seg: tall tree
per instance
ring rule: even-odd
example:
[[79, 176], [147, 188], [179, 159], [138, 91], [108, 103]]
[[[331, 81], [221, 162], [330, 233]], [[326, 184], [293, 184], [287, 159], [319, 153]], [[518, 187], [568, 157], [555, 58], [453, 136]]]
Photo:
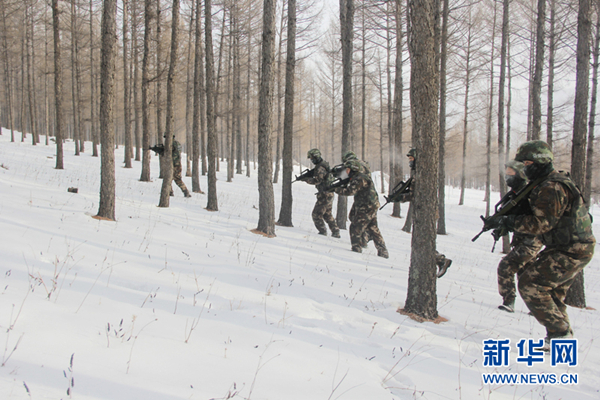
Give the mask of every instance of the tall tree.
[[[202, 90], [204, 78], [202, 55], [203, 55], [202, 48], [201, 9], [201, 0], [196, 0], [196, 13], [194, 61], [193, 101], [192, 132], [193, 143], [192, 172], [192, 191], [196, 193], [203, 193], [201, 189], [199, 177], [200, 173], [200, 165], [199, 161], [200, 155], [200, 130], [203, 129], [205, 105], [205, 98]], [[204, 145], [204, 141], [202, 141], [202, 146]]]
[[[574, 182], [586, 193], [585, 180], [587, 125], [587, 110], [589, 94], [589, 73], [591, 26], [591, 0], [579, 0], [579, 6], [577, 32], [577, 48], [575, 100], [571, 160], [571, 175]], [[586, 304], [584, 288], [584, 275], [582, 270], [576, 277], [565, 298], [565, 304], [576, 307], [585, 308]]]
[[554, 93], [555, 60], [555, 56], [557, 45], [557, 37], [555, 28], [556, 12], [556, 0], [550, 0], [550, 21], [549, 34], [548, 57], [548, 86], [547, 101], [546, 124], [546, 141], [551, 148], [553, 147], [553, 129], [554, 107], [553, 101]]
[[[505, 93], [507, 53], [509, 34], [509, 0], [503, 0], [503, 13], [501, 29], [500, 74], [498, 88], [499, 86], [498, 101], [498, 132], [497, 136], [498, 144], [498, 162], [499, 184], [501, 199], [507, 190], [504, 175], [506, 157], [504, 153], [505, 148], [504, 144], [505, 122], [504, 118], [505, 104]], [[510, 250], [510, 244], [508, 239], [508, 235], [504, 235], [503, 240], [503, 252], [507, 254]]]
[[206, 62], [206, 103], [207, 125], [207, 138], [208, 190], [207, 210], [212, 211], [218, 211], [216, 168], [217, 158], [217, 134], [215, 124], [215, 113], [214, 104], [215, 100], [214, 77], [214, 61], [213, 50], [212, 27], [212, 7], [211, 0], [205, 0], [205, 30]]
[[531, 139], [536, 140], [540, 139], [541, 131], [541, 86], [544, 62], [545, 32], [545, 17], [546, 0], [538, 0], [537, 13], [536, 40], [535, 66], [532, 91], [532, 114]]
[[8, 116], [9, 120], [8, 122], [11, 133], [11, 141], [14, 142], [14, 127], [13, 108], [12, 89], [13, 87], [11, 75], [11, 71], [9, 59], [8, 28], [6, 23], [7, 19], [6, 10], [5, 11], [6, 5], [4, 1], [3, 1], [0, 8], [3, 29], [2, 36], [4, 71], [4, 79], [6, 91], [6, 100], [8, 111]]
[[89, 37], [90, 45], [90, 118], [91, 126], [90, 124], [92, 143], [92, 157], [98, 157], [98, 136], [96, 114], [96, 102], [95, 95], [96, 79], [94, 73], [94, 43], [93, 4], [93, 0], [90, 0], [89, 5], [89, 11], [90, 39]]
[[135, 127], [134, 132], [134, 139], [136, 151], [135, 152], [135, 161], [141, 161], [141, 134], [142, 130], [140, 98], [139, 91], [140, 93], [140, 80], [138, 31], [138, 0], [131, 0], [132, 18], [132, 40], [133, 62], [133, 66], [134, 70], [132, 87], [133, 97], [133, 103]]
[[124, 140], [125, 142], [124, 157], [125, 168], [132, 168], [131, 160], [133, 156], [133, 152], [132, 148], [133, 144], [131, 132], [131, 116], [130, 95], [131, 91], [130, 84], [128, 52], [129, 39], [128, 22], [128, 13], [129, 3], [127, 0], [123, 0], [123, 26], [122, 30], [123, 40], [123, 106], [124, 118], [123, 122], [124, 126]]
[[[343, 100], [342, 119], [342, 132], [341, 155], [349, 150], [349, 139], [352, 134], [353, 124], [353, 106], [352, 83], [352, 64], [354, 21], [354, 0], [340, 0], [340, 18], [342, 53], [343, 83], [342, 96]], [[347, 211], [347, 197], [343, 196], [338, 196], [337, 213], [336, 218], [337, 224], [340, 229], [346, 229]]]
[[596, 30], [594, 43], [593, 60], [593, 71], [591, 97], [588, 130], [588, 144], [586, 159], [585, 190], [583, 194], [586, 204], [590, 204], [592, 190], [593, 174], [594, 149], [596, 110], [597, 98], [598, 80], [598, 76], [600, 49], [600, 3], [596, 2]]
[[257, 231], [269, 237], [275, 236], [274, 199], [272, 176], [273, 171], [271, 134], [272, 128], [273, 78], [275, 31], [275, 0], [264, 0], [263, 10], [262, 54], [259, 99], [258, 140], [259, 149], [258, 153], [259, 217]]
[[287, 35], [286, 65], [285, 94], [285, 107], [283, 141], [283, 164], [282, 187], [282, 199], [278, 224], [285, 226], [293, 226], [292, 219], [292, 205], [293, 199], [291, 186], [293, 167], [293, 142], [294, 120], [294, 108], [295, 94], [294, 87], [295, 83], [296, 45], [296, 0], [287, 0], [288, 4]]
[[179, 12], [180, 4], [179, 0], [173, 0], [171, 19], [172, 17], [171, 43], [169, 67], [167, 78], [166, 120], [165, 131], [165, 150], [163, 154], [164, 172], [159, 207], [169, 207], [170, 192], [172, 191], [173, 168], [172, 155], [172, 149], [174, 137], [174, 99], [175, 83], [178, 55], [177, 51], [179, 44], [178, 36], [179, 32], [178, 26], [179, 22]]
[[413, 138], [417, 139], [417, 152], [419, 159], [429, 161], [420, 163], [416, 171], [416, 184], [414, 190], [414, 203], [420, 205], [413, 208], [415, 222], [411, 242], [411, 256], [407, 294], [404, 311], [428, 320], [437, 319], [436, 266], [435, 262], [436, 246], [436, 220], [438, 177], [439, 131], [430, 127], [438, 127], [438, 100], [439, 90], [437, 66], [435, 62], [435, 15], [437, 11], [435, 0], [414, 0], [409, 3], [409, 18], [412, 31], [409, 40], [411, 51], [411, 74], [410, 97], [411, 101]]
[[79, 100], [80, 86], [79, 88], [78, 65], [78, 48], [77, 15], [77, 10], [75, 0], [71, 0], [71, 66], [72, 110], [73, 121], [72, 126], [75, 151], [75, 155], [80, 155], [80, 149], [82, 138], [79, 110], [80, 109]]
[[437, 234], [446, 234], [445, 211], [445, 156], [446, 134], [446, 108], [447, 86], [447, 76], [448, 30], [449, 8], [449, 0], [442, 0], [442, 14], [441, 18], [442, 22], [440, 44], [440, 111], [439, 138], [439, 170], [438, 193], [438, 209]]
[[99, 208], [97, 217], [110, 220], [115, 220], [115, 166], [114, 151], [115, 147], [114, 126], [114, 105], [115, 87], [116, 32], [116, 0], [104, 0], [103, 7], [101, 37], [101, 81], [100, 114], [101, 149], [101, 175]]
[[64, 169], [63, 160], [63, 119], [62, 98], [63, 96], [62, 81], [61, 48], [60, 43], [60, 27], [59, 23], [60, 15], [60, 11], [58, 5], [58, 0], [52, 0], [53, 27], [54, 45], [54, 78], [55, 106], [55, 136], [57, 152], [56, 157], [56, 169]]
[[150, 145], [150, 98], [149, 94], [150, 78], [149, 67], [150, 69], [150, 43], [152, 36], [152, 22], [155, 17], [155, 10], [152, 5], [152, 0], [145, 0], [144, 19], [144, 34], [142, 70], [142, 147], [143, 151], [142, 160], [142, 167], [140, 181], [146, 182], [150, 182], [150, 158], [151, 154]]

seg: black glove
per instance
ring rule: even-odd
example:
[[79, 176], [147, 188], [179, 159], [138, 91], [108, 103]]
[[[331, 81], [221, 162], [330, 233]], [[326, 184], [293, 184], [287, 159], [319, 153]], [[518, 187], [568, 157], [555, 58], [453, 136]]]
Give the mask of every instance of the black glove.
[[494, 215], [489, 217], [485, 221], [485, 227], [488, 229], [501, 230], [505, 230], [506, 232], [513, 231], [514, 227], [515, 215], [508, 215], [504, 216], [502, 215], [498, 216]]

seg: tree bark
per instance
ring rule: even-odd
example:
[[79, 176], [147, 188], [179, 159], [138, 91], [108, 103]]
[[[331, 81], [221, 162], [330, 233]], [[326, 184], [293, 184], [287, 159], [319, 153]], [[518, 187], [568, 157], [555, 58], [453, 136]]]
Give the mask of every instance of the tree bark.
[[293, 199], [291, 186], [293, 167], [293, 142], [294, 120], [295, 85], [296, 43], [296, 0], [288, 0], [287, 40], [286, 61], [285, 100], [284, 130], [283, 133], [283, 155], [282, 196], [280, 212], [278, 224], [284, 226], [293, 226], [292, 219], [292, 207]]
[[[204, 119], [203, 114], [205, 111], [205, 98], [202, 90], [204, 78], [202, 54], [201, 5], [201, 0], [196, 0], [196, 14], [194, 62], [193, 100], [192, 134], [193, 146], [192, 171], [192, 191], [196, 193], [202, 193], [199, 176], [200, 174], [200, 165], [199, 161], [200, 155], [200, 131], [203, 127]], [[204, 164], [204, 155], [202, 161]], [[202, 145], [205, 143], [202, 140]]]
[[114, 101], [115, 91], [114, 87], [115, 79], [116, 40], [116, 0], [104, 0], [102, 20], [101, 75], [100, 118], [101, 146], [101, 177], [99, 210], [97, 216], [109, 220], [115, 220], [115, 167], [114, 150], [115, 146], [114, 127]]
[[411, 257], [407, 295], [404, 311], [432, 321], [438, 317], [437, 307], [435, 254], [436, 250], [436, 224], [439, 148], [439, 131], [430, 127], [438, 127], [438, 102], [439, 88], [435, 46], [435, 16], [437, 12], [435, 0], [416, 0], [409, 3], [409, 17], [411, 21], [412, 32], [409, 43], [411, 50], [411, 83], [410, 87], [413, 128], [413, 138], [417, 139], [417, 151], [420, 159], [429, 162], [421, 162], [416, 170], [416, 182], [413, 201], [414, 223], [411, 246]]
[[150, 78], [149, 74], [150, 54], [150, 43], [152, 36], [152, 20], [156, 17], [153, 5], [153, 0], [145, 0], [144, 21], [144, 47], [142, 65], [142, 146], [143, 150], [142, 161], [142, 167], [140, 181], [146, 182], [150, 182], [150, 158], [151, 154], [150, 145], [150, 99], [149, 94]]
[[600, 48], [600, 6], [595, 9], [597, 14], [596, 25], [596, 36], [594, 42], [593, 61], [592, 68], [593, 66], [592, 84], [590, 108], [588, 128], [588, 144], [586, 160], [585, 189], [583, 195], [585, 201], [589, 208], [591, 198], [593, 177], [594, 146], [595, 134], [596, 105], [597, 101], [598, 75]]
[[437, 234], [446, 235], [445, 210], [445, 154], [446, 132], [446, 107], [447, 85], [446, 81], [447, 65], [448, 35], [449, 0], [443, 0], [442, 5], [442, 22], [440, 46], [440, 113], [439, 136], [439, 170], [438, 193], [438, 209]]
[[60, 12], [58, 8], [58, 0], [52, 0], [53, 27], [54, 43], [54, 77], [55, 99], [55, 136], [57, 152], [56, 157], [56, 169], [63, 169], [63, 118], [62, 99], [63, 95], [62, 82], [61, 49], [60, 44], [60, 29], [59, 22]]
[[124, 130], [124, 140], [125, 142], [124, 157], [125, 168], [132, 168], [131, 160], [133, 155], [132, 147], [131, 122], [130, 89], [129, 63], [128, 58], [128, 44], [129, 39], [128, 24], [128, 10], [129, 4], [128, 0], [123, 0], [123, 88]]
[[211, 0], [205, 0], [205, 6], [206, 66], [206, 102], [207, 124], [207, 143], [208, 185], [208, 196], [206, 209], [210, 211], [218, 211], [216, 168], [217, 154], [217, 135], [215, 127], [215, 118], [214, 103], [215, 99], [214, 86], [214, 61], [212, 39], [212, 7]]
[[539, 140], [541, 135], [541, 86], [544, 62], [545, 30], [545, 10], [546, 0], [538, 0], [538, 5], [536, 35], [535, 69], [534, 73], [532, 91], [532, 107], [531, 140]]

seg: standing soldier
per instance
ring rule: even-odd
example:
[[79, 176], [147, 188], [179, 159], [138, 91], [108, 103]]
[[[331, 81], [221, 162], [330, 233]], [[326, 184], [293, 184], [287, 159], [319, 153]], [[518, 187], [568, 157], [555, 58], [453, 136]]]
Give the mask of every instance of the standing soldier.
[[320, 235], [327, 235], [326, 221], [332, 233], [332, 237], [340, 238], [340, 232], [335, 219], [332, 213], [332, 207], [334, 198], [334, 194], [325, 190], [328, 186], [328, 179], [330, 168], [328, 163], [322, 159], [320, 150], [315, 148], [308, 151], [307, 156], [315, 166], [313, 169], [313, 176], [304, 180], [307, 184], [315, 185], [318, 191], [316, 195], [317, 201], [312, 212], [312, 218], [317, 229]]
[[339, 187], [335, 188], [335, 192], [339, 195], [350, 196], [354, 196], [354, 202], [349, 215], [349, 220], [351, 221], [350, 232], [352, 251], [362, 253], [362, 240], [364, 232], [368, 232], [369, 236], [374, 242], [380, 257], [390, 258], [384, 241], [377, 224], [377, 213], [379, 206], [378, 195], [371, 177], [365, 173], [361, 172], [362, 166], [358, 160], [349, 160], [344, 163], [345, 171], [349, 178], [348, 184], [344, 187]]
[[[180, 187], [185, 197], [192, 197], [182, 179], [181, 151], [181, 144], [175, 139], [175, 135], [173, 135], [172, 150], [173, 177], [173, 181]], [[149, 148], [161, 157], [164, 153], [165, 148], [163, 144], [159, 144]], [[171, 187], [170, 196], [175, 196]]]
[[[512, 313], [514, 312], [514, 305], [516, 297], [515, 274], [521, 272], [525, 267], [527, 263], [533, 260], [542, 247], [541, 241], [534, 235], [524, 233], [514, 232], [511, 244], [511, 250], [500, 262], [497, 269], [498, 281], [498, 290], [503, 299], [503, 303], [497, 308]], [[515, 198], [518, 192], [526, 186], [527, 180], [524, 171], [524, 167], [523, 163], [512, 160], [506, 164], [505, 177], [506, 183], [510, 190], [501, 201], [500, 204], [506, 204]], [[511, 210], [511, 214], [519, 215], [520, 214], [532, 215], [532, 210], [527, 201], [521, 201], [516, 209]], [[496, 228], [493, 233], [494, 238], [499, 238], [508, 233]]]
[[[440, 253], [436, 251], [436, 263], [438, 270], [437, 277], [440, 278], [446, 273], [452, 262], [452, 260], [445, 257], [445, 255]], [[411, 148], [406, 155], [409, 161], [409, 166], [411, 170], [411, 175], [413, 175], [416, 168], [416, 161], [417, 153], [415, 148]], [[413, 197], [413, 193], [412, 189], [416, 183], [414, 179], [408, 191], [398, 196], [397, 201], [404, 203], [412, 201]]]
[[577, 275], [592, 259], [596, 241], [592, 232], [590, 215], [579, 190], [567, 174], [555, 171], [553, 165], [553, 154], [548, 144], [540, 140], [525, 142], [518, 149], [515, 160], [523, 162], [525, 175], [535, 185], [528, 198], [533, 215], [507, 215], [489, 219], [490, 226], [516, 232], [537, 235], [545, 246], [534, 261], [528, 265], [519, 277], [518, 284], [519, 293], [533, 315], [546, 329], [546, 338], [543, 350], [549, 351], [551, 339], [574, 337], [564, 301], [567, 292]]

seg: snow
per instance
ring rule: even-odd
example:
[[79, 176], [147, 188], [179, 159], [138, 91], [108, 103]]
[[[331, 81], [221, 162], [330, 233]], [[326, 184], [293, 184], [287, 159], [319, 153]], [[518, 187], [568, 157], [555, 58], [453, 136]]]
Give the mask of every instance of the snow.
[[[400, 230], [405, 220], [390, 217], [391, 205], [379, 213], [379, 225], [391, 255], [387, 260], [376, 256], [373, 244], [361, 254], [350, 252], [348, 231], [342, 231], [342, 239], [318, 236], [310, 215], [314, 202], [314, 186], [294, 183], [293, 227], [277, 227], [275, 239], [251, 233], [258, 223], [258, 195], [255, 169], [251, 178], [236, 174], [232, 183], [226, 183], [224, 163], [218, 175], [219, 212], [205, 211], [206, 195], [196, 194], [187, 200], [175, 185], [169, 208], [158, 208], [160, 185], [156, 156], [152, 160], [152, 183], [139, 182], [141, 163], [135, 161], [133, 169], [122, 169], [123, 148], [116, 149], [116, 222], [93, 220], [98, 208], [101, 160], [87, 151], [76, 157], [72, 141], [65, 144], [65, 170], [55, 170], [55, 147], [10, 141], [10, 132], [5, 129], [0, 137], [0, 343], [4, 345], [0, 375], [0, 398], [5, 399], [271, 399], [600, 399], [600, 353], [595, 337], [600, 324], [597, 310], [568, 309], [578, 343], [579, 365], [551, 367], [549, 361], [529, 367], [517, 361], [516, 342], [522, 338], [543, 339], [546, 330], [527, 314], [526, 305], [518, 297], [515, 315], [498, 310], [496, 267], [503, 254], [490, 252], [493, 238], [486, 233], [474, 244], [470, 239], [481, 229], [483, 191], [467, 190], [466, 205], [458, 206], [459, 188], [446, 187], [447, 235], [438, 237], [438, 250], [454, 261], [447, 274], [437, 282], [438, 310], [447, 323], [420, 323], [396, 312], [406, 299], [411, 235]], [[489, 385], [482, 382], [482, 373], [578, 373], [578, 385]], [[488, 339], [512, 339], [509, 367], [483, 367], [483, 340]], [[599, 307], [599, 258], [595, 257], [585, 270], [587, 305]], [[600, 232], [600, 209], [593, 207], [595, 233]], [[275, 185], [277, 216], [282, 186]], [[78, 194], [68, 193], [68, 187], [78, 187]], [[201, 187], [207, 189], [206, 177], [201, 176]]]

